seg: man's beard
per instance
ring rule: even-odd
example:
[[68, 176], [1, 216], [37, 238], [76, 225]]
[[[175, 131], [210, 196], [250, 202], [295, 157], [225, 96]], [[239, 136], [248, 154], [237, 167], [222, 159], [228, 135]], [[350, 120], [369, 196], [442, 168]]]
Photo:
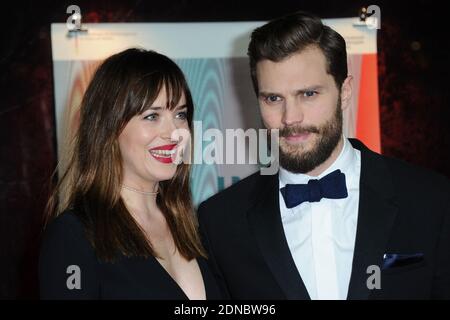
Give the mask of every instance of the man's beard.
[[[319, 136], [319, 140], [315, 142], [311, 149], [300, 153], [296, 150], [289, 152], [280, 147], [280, 152], [279, 157], [281, 167], [293, 173], [308, 173], [324, 162], [329, 158], [339, 142], [341, 138], [342, 134], [343, 118], [341, 106], [341, 100], [339, 97], [336, 110], [333, 118], [320, 127], [310, 126], [306, 127], [294, 126], [282, 128], [279, 133], [280, 138], [303, 133], [317, 134]], [[296, 146], [290, 146], [289, 149], [293, 150]], [[310, 134], [309, 139], [314, 138]]]

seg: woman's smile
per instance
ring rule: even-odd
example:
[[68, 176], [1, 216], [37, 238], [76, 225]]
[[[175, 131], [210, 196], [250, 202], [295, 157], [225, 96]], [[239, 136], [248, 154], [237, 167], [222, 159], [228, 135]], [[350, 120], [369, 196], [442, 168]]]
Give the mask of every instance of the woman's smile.
[[164, 145], [153, 148], [149, 150], [150, 155], [154, 157], [157, 160], [163, 163], [172, 163], [173, 161], [172, 157], [176, 152], [177, 148], [177, 144], [166, 144], [168, 145]]

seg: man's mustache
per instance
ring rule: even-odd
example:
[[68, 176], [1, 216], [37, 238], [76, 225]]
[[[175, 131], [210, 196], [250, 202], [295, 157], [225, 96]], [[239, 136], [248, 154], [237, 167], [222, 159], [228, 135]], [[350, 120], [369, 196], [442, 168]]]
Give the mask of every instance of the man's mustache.
[[320, 129], [314, 126], [308, 126], [304, 127], [296, 126], [286, 126], [288, 127], [281, 128], [279, 132], [279, 136], [282, 137], [286, 137], [294, 135], [296, 135], [308, 133], [320, 133]]

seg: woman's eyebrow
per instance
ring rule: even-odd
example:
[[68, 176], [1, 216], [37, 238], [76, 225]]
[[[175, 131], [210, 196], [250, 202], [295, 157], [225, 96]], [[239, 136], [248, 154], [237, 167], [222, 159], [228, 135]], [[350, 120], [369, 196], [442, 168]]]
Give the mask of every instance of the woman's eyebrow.
[[159, 106], [151, 106], [146, 109], [147, 110], [158, 110], [165, 109], [163, 107]]
[[185, 104], [181, 105], [180, 105], [174, 108], [176, 109], [173, 110], [177, 110], [187, 108], [187, 105]]

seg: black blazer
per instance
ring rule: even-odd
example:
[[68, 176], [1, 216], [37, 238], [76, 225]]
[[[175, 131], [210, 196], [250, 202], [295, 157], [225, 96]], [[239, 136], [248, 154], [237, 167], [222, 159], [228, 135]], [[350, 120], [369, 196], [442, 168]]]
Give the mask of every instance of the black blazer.
[[[361, 151], [360, 197], [355, 249], [347, 299], [411, 299], [450, 298], [450, 185], [448, 179], [398, 160], [385, 157], [371, 151], [356, 139], [350, 139], [352, 146]], [[278, 175], [264, 176], [257, 172], [212, 197], [200, 205], [198, 211], [202, 238], [210, 256], [209, 262], [224, 293], [232, 299], [309, 299], [309, 295], [292, 258], [284, 233], [279, 208], [279, 188]], [[379, 266], [381, 271], [380, 283], [381, 289], [369, 289], [366, 282], [373, 272], [366, 269], [371, 265]], [[397, 257], [391, 265], [386, 262], [393, 257]], [[398, 254], [398, 256], [388, 256], [383, 260], [385, 254]]]
[[[164, 300], [184, 300], [188, 298], [176, 282], [154, 257], [146, 258], [129, 258], [122, 255], [115, 263], [102, 262], [98, 260], [92, 247], [86, 237], [82, 223], [73, 211], [67, 211], [57, 218], [47, 227], [41, 247], [39, 266], [40, 294], [41, 299], [141, 299]], [[207, 299], [221, 299], [220, 292], [204, 258], [197, 259], [203, 278]], [[81, 288], [68, 289], [67, 280], [73, 284], [71, 276], [75, 276], [77, 272], [67, 268], [72, 265], [79, 267], [80, 280]]]

